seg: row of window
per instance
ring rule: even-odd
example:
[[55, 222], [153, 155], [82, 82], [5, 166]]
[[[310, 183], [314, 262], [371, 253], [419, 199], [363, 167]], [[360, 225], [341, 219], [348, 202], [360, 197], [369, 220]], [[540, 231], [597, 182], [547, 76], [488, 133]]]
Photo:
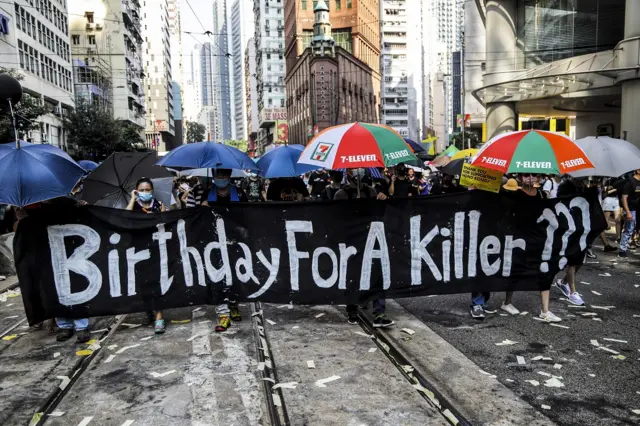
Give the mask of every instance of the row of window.
[[[29, 0], [30, 6], [35, 8], [57, 28], [66, 35], [68, 35], [68, 21], [67, 14], [58, 9], [50, 0]], [[63, 2], [56, 0], [57, 3], [61, 4], [64, 9], [62, 10], [66, 10], [66, 2]], [[18, 13], [19, 7], [16, 3], [16, 21], [21, 15]]]
[[[342, 0], [335, 0], [335, 6], [334, 10], [336, 11], [341, 10], [342, 6]], [[346, 0], [346, 8], [350, 9], [354, 6], [352, 0]], [[301, 0], [302, 10], [307, 10], [307, 0]], [[318, 4], [318, 0], [312, 0], [313, 6], [313, 11]], [[327, 5], [331, 10], [331, 1], [327, 1]]]
[[21, 68], [69, 92], [72, 92], [72, 77], [71, 72], [47, 56], [39, 52], [35, 49], [18, 39], [18, 47], [20, 64]]
[[15, 6], [16, 12], [16, 27], [21, 30], [47, 48], [66, 60], [66, 61], [70, 61], [70, 53], [69, 44], [64, 40], [58, 36], [44, 24], [37, 20], [35, 16], [26, 11], [21, 7], [16, 4]]

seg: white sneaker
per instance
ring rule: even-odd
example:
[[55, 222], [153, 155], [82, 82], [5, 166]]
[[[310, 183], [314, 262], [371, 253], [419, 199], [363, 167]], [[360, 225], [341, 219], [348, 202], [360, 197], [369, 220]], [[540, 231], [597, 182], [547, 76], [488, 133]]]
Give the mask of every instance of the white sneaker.
[[569, 297], [569, 302], [575, 305], [580, 306], [584, 306], [585, 304], [580, 294], [576, 292], [573, 292]]
[[520, 312], [515, 306], [511, 304], [505, 305], [503, 304], [500, 309], [510, 314], [511, 315], [518, 315], [521, 313]]
[[557, 281], [556, 279], [555, 286], [568, 298], [569, 298], [571, 293], [568, 283], [564, 283], [562, 279], [558, 279]]
[[547, 313], [541, 312], [539, 316], [539, 317], [547, 322], [560, 322], [563, 320], [562, 319], [553, 314], [551, 311], [545, 312]]

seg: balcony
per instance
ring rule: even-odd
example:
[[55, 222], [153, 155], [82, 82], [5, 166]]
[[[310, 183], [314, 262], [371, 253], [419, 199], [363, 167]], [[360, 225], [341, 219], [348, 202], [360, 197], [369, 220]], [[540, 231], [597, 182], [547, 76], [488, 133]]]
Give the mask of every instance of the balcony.
[[128, 109], [128, 114], [127, 116], [128, 120], [132, 122], [138, 126], [144, 128], [146, 123], [145, 117], [144, 114], [140, 114], [133, 110]]

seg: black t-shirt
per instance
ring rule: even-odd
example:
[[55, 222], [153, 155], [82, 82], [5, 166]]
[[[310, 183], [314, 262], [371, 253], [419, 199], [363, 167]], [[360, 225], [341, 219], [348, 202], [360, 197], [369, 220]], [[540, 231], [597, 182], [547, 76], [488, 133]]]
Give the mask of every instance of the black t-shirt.
[[382, 193], [383, 194], [388, 197], [389, 195], [389, 181], [385, 178], [381, 179], [377, 179], [374, 181], [374, 185], [372, 185], [378, 194]]
[[262, 179], [258, 178], [255, 180], [248, 178], [243, 181], [242, 188], [248, 201], [251, 202], [258, 202], [263, 200], [261, 194], [264, 189], [264, 183]]
[[322, 200], [333, 200], [337, 192], [341, 190], [341, 187], [336, 188], [330, 185], [326, 187], [322, 193]]
[[584, 192], [584, 187], [580, 187], [571, 179], [564, 179], [558, 187], [557, 194], [558, 197], [577, 195]]
[[272, 180], [271, 184], [269, 185], [267, 193], [267, 199], [270, 201], [296, 201], [298, 195], [302, 195], [303, 198], [309, 197], [308, 191], [302, 179], [295, 177], [291, 178], [280, 178]]
[[634, 177], [630, 177], [625, 184], [622, 194], [628, 196], [628, 206], [631, 211], [636, 211], [638, 206], [638, 202], [640, 199], [640, 182], [636, 179]]
[[394, 183], [394, 198], [407, 198], [411, 193], [411, 196], [417, 196], [417, 190], [415, 186], [407, 179], [402, 180], [396, 179]]
[[324, 172], [323, 173], [317, 172], [313, 172], [310, 176], [309, 180], [309, 184], [311, 187], [311, 194], [315, 196], [320, 196], [325, 188], [329, 183], [329, 177], [328, 173]]

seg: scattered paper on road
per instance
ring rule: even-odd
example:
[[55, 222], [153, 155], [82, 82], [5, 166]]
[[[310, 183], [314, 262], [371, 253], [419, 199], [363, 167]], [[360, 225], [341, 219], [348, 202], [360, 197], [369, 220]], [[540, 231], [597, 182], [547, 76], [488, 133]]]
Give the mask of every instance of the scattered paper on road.
[[636, 414], [640, 415], [640, 409], [635, 409], [631, 410], [634, 414]]
[[552, 377], [553, 376], [549, 373], [541, 371], [538, 371], [537, 373], [544, 376], [548, 377]]
[[76, 355], [79, 356], [88, 356], [92, 354], [93, 352], [94, 351], [87, 349], [82, 350], [76, 351]]
[[263, 381], [268, 381], [274, 384], [275, 384], [275, 380], [269, 377], [263, 377]]
[[550, 325], [558, 328], [569, 329], [569, 327], [567, 326], [557, 324], [553, 323], [550, 324]]
[[106, 328], [102, 328], [104, 329], [93, 330], [89, 333], [93, 334], [102, 333], [108, 331], [108, 329]]
[[553, 377], [550, 379], [546, 380], [544, 385], [547, 387], [552, 387], [557, 388], [564, 387], [564, 383], [561, 382], [561, 381], [554, 377]]
[[67, 387], [70, 382], [70, 378], [67, 376], [57, 376], [56, 378], [62, 381], [61, 382], [59, 385], [59, 387], [62, 391], [63, 390]]
[[315, 318], [320, 318], [326, 314], [324, 313], [320, 313], [316, 315], [315, 314]]
[[602, 296], [602, 294], [596, 291], [592, 290], [591, 292], [595, 295], [600, 296]]
[[187, 342], [191, 342], [197, 338], [206, 336], [209, 334], [207, 333], [201, 333], [193, 335], [186, 340]]
[[277, 324], [276, 322], [269, 319], [266, 319], [266, 322], [271, 325], [275, 325]]
[[519, 314], [519, 315], [524, 316], [528, 315], [528, 311], [524, 311]]
[[314, 369], [316, 368], [315, 363], [313, 360], [308, 360], [307, 363], [308, 368], [310, 369]]
[[122, 323], [122, 324], [120, 325], [125, 326], [129, 328], [136, 328], [141, 326], [141, 324]]
[[591, 308], [595, 309], [610, 310], [616, 307], [614, 306], [603, 306], [591, 305]]
[[534, 386], [539, 386], [539, 381], [535, 380], [525, 380], [525, 382], [529, 383]]
[[375, 347], [371, 348], [367, 351], [370, 353], [372, 353], [376, 352], [377, 348]]
[[524, 357], [522, 356], [518, 356], [516, 357], [517, 359], [517, 363], [520, 365], [526, 365], [526, 361]]
[[260, 371], [264, 371], [265, 367], [265, 363], [263, 362], [259, 362], [257, 366], [257, 370]]
[[135, 348], [140, 346], [140, 344], [136, 344], [132, 345], [123, 347], [116, 352], [116, 354], [121, 354], [129, 349]]
[[562, 365], [557, 363], [555, 364], [554, 364], [553, 368], [556, 369], [561, 369], [562, 367]]
[[186, 320], [171, 320], [171, 323], [174, 324], [186, 324], [191, 322], [193, 320], [189, 319], [184, 319]]
[[614, 350], [603, 346], [600, 346], [596, 348], [599, 350], [602, 350], [613, 354], [616, 355], [617, 355], [620, 353]]
[[272, 397], [274, 405], [278, 407], [282, 407], [282, 403], [279, 395], [277, 394], [272, 394]]
[[86, 426], [90, 423], [93, 418], [93, 416], [89, 416], [91, 417], [84, 417], [83, 420], [76, 426]]
[[263, 312], [261, 309], [260, 311], [256, 312], [251, 315], [253, 317], [260, 316], [264, 313]]
[[14, 339], [18, 337], [18, 335], [16, 334], [11, 334], [13, 335], [9, 335], [2, 337], [2, 340], [7, 341], [13, 340]]
[[117, 356], [113, 354], [112, 355], [108, 355], [110, 356], [103, 362], [105, 363], [109, 363]]
[[144, 341], [145, 341], [149, 340], [153, 338], [153, 336], [146, 336], [148, 337], [144, 337], [139, 340]]
[[292, 329], [298, 329], [301, 327], [297, 326], [293, 326]]
[[507, 339], [503, 341], [495, 344], [497, 346], [509, 346], [517, 344], [519, 342], [508, 340], [510, 339]]
[[625, 360], [626, 358], [626, 356], [618, 354], [619, 355], [612, 355], [611, 357], [615, 359], [621, 360]]
[[415, 331], [411, 329], [407, 328], [402, 328], [401, 331], [409, 335], [411, 335], [415, 334]]
[[590, 341], [591, 345], [598, 347], [600, 346], [598, 341], [594, 339], [593, 339]]
[[542, 404], [541, 407], [542, 408], [546, 410], [550, 410], [552, 408], [548, 405]]
[[611, 338], [603, 338], [603, 340], [611, 342], [622, 343], [628, 343], [628, 341], [624, 340], [615, 339]]
[[56, 358], [60, 356], [61, 355], [60, 352], [56, 352], [53, 354], [53, 358]]
[[335, 375], [328, 378], [322, 379], [321, 379], [315, 382], [316, 386], [321, 387], [326, 387], [326, 383], [341, 379], [340, 378], [340, 376]]
[[116, 344], [112, 344], [114, 345], [107, 346], [108, 351], [109, 350], [112, 350], [116, 348], [117, 347], [119, 346]]
[[120, 426], [129, 426], [133, 425], [135, 421], [133, 420], [127, 420]]
[[599, 276], [604, 277], [611, 277], [611, 274], [609, 273], [602, 273], [604, 274], [599, 274]]
[[167, 376], [172, 374], [176, 372], [175, 370], [171, 370], [163, 373], [151, 372], [150, 375], [155, 378], [159, 378]]
[[533, 358], [532, 357], [532, 361], [538, 361], [543, 359], [543, 357], [541, 356], [537, 356]]
[[371, 338], [372, 336], [363, 332], [359, 331], [356, 331], [355, 334], [362, 335], [360, 336]]
[[50, 417], [60, 417], [64, 415], [66, 413], [62, 411], [54, 411], [49, 414]]
[[582, 281], [579, 283], [586, 285], [591, 285], [591, 283], [583, 281]]
[[281, 383], [275, 384], [272, 388], [272, 390], [279, 389], [277, 388], [290, 389], [295, 389], [298, 382], [284, 382], [286, 383]]
[[586, 313], [582, 313], [579, 315], [584, 316], [596, 316], [599, 314], [597, 313], [592, 312], [588, 312]]
[[596, 377], [596, 375], [591, 373], [592, 374], [588, 374], [589, 376], [593, 378], [594, 377]]

